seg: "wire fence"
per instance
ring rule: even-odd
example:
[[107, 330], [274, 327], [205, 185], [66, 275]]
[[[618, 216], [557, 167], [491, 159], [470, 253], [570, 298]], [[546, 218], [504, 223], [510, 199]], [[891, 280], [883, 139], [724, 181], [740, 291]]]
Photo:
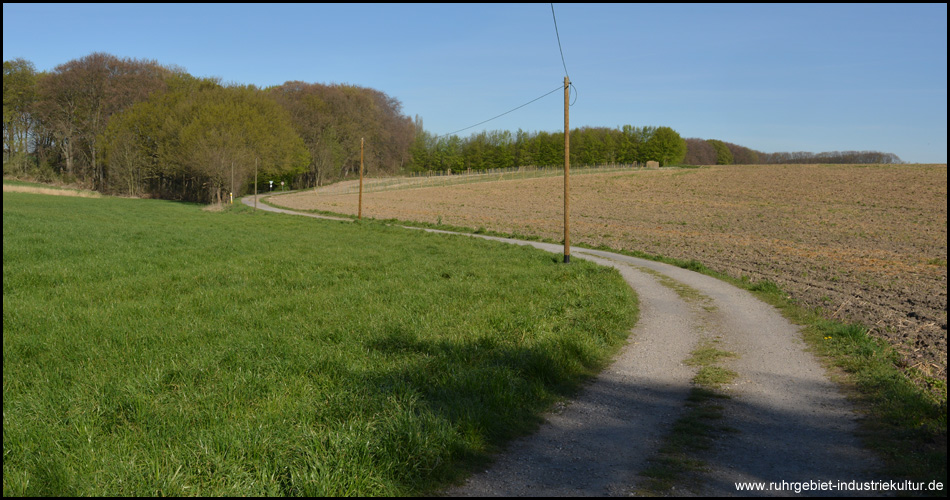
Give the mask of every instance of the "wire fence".
[[[561, 176], [564, 171], [564, 167], [542, 167], [526, 166], [522, 167], [502, 168], [473, 171], [468, 170], [460, 171], [449, 170], [420, 172], [412, 173], [406, 176], [377, 178], [364, 178], [363, 193], [453, 185], [483, 182]], [[636, 162], [628, 164], [611, 164], [571, 167], [571, 175], [582, 175], [590, 173], [601, 173], [660, 168], [655, 162], [641, 163]], [[358, 182], [350, 180], [319, 188], [318, 193], [330, 195], [338, 195], [355, 194], [359, 192]]]

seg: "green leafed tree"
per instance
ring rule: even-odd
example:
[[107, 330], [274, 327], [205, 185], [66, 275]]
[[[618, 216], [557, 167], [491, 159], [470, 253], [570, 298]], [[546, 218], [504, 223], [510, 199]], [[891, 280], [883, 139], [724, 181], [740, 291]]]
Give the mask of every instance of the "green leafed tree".
[[102, 139], [108, 183], [107, 190], [132, 196], [140, 196], [146, 189], [146, 180], [151, 178], [154, 172], [153, 149], [148, 147], [147, 143], [152, 136], [145, 129], [149, 121], [141, 119], [149, 106], [144, 103], [140, 106], [134, 107], [115, 120], [103, 133]]
[[306, 169], [310, 156], [302, 140], [293, 129], [287, 111], [254, 87], [222, 87], [217, 82], [181, 75], [171, 85], [169, 91], [131, 108], [111, 122], [103, 135], [112, 189], [132, 192], [139, 190], [160, 197], [206, 202], [222, 201], [232, 189], [238, 196], [252, 188], [256, 169], [260, 180], [279, 179], [288, 180]]
[[462, 170], [464, 165], [463, 152], [463, 141], [455, 135], [440, 137], [436, 142], [436, 147], [433, 159], [433, 164], [436, 170], [442, 171], [449, 170], [458, 171]]
[[433, 134], [424, 130], [421, 117], [416, 115], [413, 124], [413, 140], [410, 146], [409, 151], [410, 158], [407, 170], [411, 172], [422, 172], [431, 169], [431, 153], [433, 149], [435, 139]]
[[686, 154], [686, 141], [675, 131], [669, 127], [657, 127], [644, 144], [641, 151], [641, 161], [657, 161], [663, 166], [674, 164], [682, 162]]
[[530, 134], [520, 128], [515, 134], [514, 149], [514, 161], [517, 166], [537, 166], [537, 149], [530, 140]]
[[729, 165], [734, 163], [734, 157], [732, 152], [725, 142], [718, 140], [710, 139], [706, 141], [714, 148], [716, 155], [716, 165]]
[[625, 125], [621, 128], [618, 140], [618, 161], [627, 164], [639, 161], [639, 150], [643, 142], [639, 129], [631, 125]]
[[414, 137], [420, 137], [419, 129], [410, 118], [402, 115], [399, 101], [377, 90], [351, 85], [328, 85], [292, 81], [266, 90], [267, 95], [289, 112], [292, 125], [303, 140], [310, 154], [312, 161], [303, 180], [306, 185], [317, 185], [356, 173], [360, 163], [360, 142], [364, 139], [364, 169], [369, 171], [393, 174], [409, 164], [410, 152]]
[[37, 74], [32, 63], [23, 59], [19, 58], [11, 61], [3, 61], [3, 124], [4, 172], [26, 173], [28, 169], [29, 143], [36, 124], [34, 109], [37, 97], [36, 92]]

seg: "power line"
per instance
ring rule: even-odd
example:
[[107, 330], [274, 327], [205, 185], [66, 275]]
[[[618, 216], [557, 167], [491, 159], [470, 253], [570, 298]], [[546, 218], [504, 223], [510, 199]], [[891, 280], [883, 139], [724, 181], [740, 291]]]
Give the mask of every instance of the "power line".
[[[556, 18], [554, 10], [553, 3], [551, 3], [552, 17], [554, 21], [554, 25], [563, 67], [565, 71], [565, 76], [567, 76], [570, 86], [574, 88], [575, 94], [575, 103], [577, 98], [577, 92], [576, 87], [571, 80], [566, 67], [566, 63], [563, 54], [563, 50], [561, 44], [557, 27]], [[569, 106], [573, 106], [573, 101]]]
[[563, 90], [563, 86], [560, 86], [543, 95], [517, 107], [489, 119], [465, 128], [446, 134], [436, 137], [439, 139], [449, 136], [468, 129], [473, 128], [510, 113], [528, 105], [559, 90]]
[[[453, 135], [459, 132], [473, 128], [503, 116], [519, 109], [559, 90], [563, 89], [563, 86], [559, 86], [553, 90], [533, 100], [494, 117], [471, 126], [448, 133], [437, 137], [437, 139]], [[577, 92], [576, 87], [570, 79], [566, 66], [566, 63], [564, 58], [556, 22], [556, 17], [554, 11], [553, 3], [551, 3], [552, 17], [554, 19], [554, 23], [558, 44], [563, 66], [570, 85], [574, 89], [575, 95], [575, 103], [577, 98]], [[573, 102], [569, 105], [573, 106]]]
[[554, 25], [556, 33], [559, 49], [562, 61], [562, 65], [564, 66], [565, 74], [568, 78], [570, 80], [563, 54], [563, 50], [561, 44], [557, 27], [556, 18], [554, 10], [553, 3], [551, 3], [552, 17], [554, 20]]

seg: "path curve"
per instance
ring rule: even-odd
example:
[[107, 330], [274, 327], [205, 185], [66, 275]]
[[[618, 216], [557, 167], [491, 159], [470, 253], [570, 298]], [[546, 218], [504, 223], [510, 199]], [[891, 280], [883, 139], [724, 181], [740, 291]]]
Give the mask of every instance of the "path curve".
[[[637, 493], [643, 479], [637, 474], [654, 454], [673, 423], [683, 412], [695, 370], [683, 363], [702, 338], [718, 338], [721, 348], [739, 355], [724, 365], [740, 375], [722, 391], [732, 396], [724, 404], [724, 424], [737, 430], [721, 437], [703, 457], [709, 467], [694, 479], [687, 493], [704, 496], [789, 495], [794, 491], [738, 492], [734, 483], [756, 481], [770, 483], [846, 482], [880, 480], [881, 462], [856, 439], [857, 416], [853, 407], [810, 352], [806, 352], [799, 328], [748, 292], [711, 277], [670, 265], [603, 251], [573, 247], [572, 256], [617, 269], [639, 296], [640, 319], [614, 362], [583, 389], [577, 399], [545, 416], [545, 424], [535, 434], [513, 441], [489, 469], [442, 493], [447, 496], [625, 496]], [[464, 235], [529, 246], [561, 255], [563, 246], [480, 235]], [[353, 220], [289, 211], [259, 203], [259, 208], [270, 211], [347, 221]], [[802, 493], [866, 496], [867, 492], [823, 491]], [[677, 293], [675, 287], [691, 290], [689, 294]], [[245, 197], [244, 204], [253, 205], [253, 197]], [[431, 232], [462, 234], [427, 229]]]

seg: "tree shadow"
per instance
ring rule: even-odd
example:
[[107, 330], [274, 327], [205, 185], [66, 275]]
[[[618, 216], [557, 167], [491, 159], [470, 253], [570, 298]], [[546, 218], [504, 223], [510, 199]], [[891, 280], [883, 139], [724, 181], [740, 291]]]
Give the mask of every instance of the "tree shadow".
[[[447, 496], [486, 495], [532, 496], [627, 495], [644, 479], [637, 474], [667, 439], [674, 423], [683, 415], [692, 385], [633, 378], [622, 380], [567, 375], [563, 361], [551, 351], [497, 344], [487, 338], [460, 343], [411, 339], [394, 334], [368, 345], [376, 352], [404, 355], [414, 352], [416, 361], [397, 370], [374, 373], [366, 382], [393, 393], [412, 392], [423, 410], [460, 433], [477, 433], [479, 437], [450, 448], [446, 460], [453, 466], [431, 473], [442, 484], [459, 484], [466, 474], [472, 473], [463, 486], [437, 492]], [[874, 491], [840, 491], [844, 483], [897, 480], [882, 469], [884, 463], [864, 448], [857, 434], [857, 416], [849, 402], [832, 383], [784, 377], [780, 386], [792, 388], [788, 393], [747, 396], [740, 390], [723, 390], [732, 397], [717, 402], [724, 406], [722, 425], [735, 430], [716, 437], [712, 448], [696, 455], [706, 463], [706, 472], [690, 476], [698, 495], [752, 495], [797, 494], [827, 496], [880, 494]], [[736, 482], [761, 482], [787, 488], [782, 491], [737, 491]], [[824, 482], [826, 490], [801, 491], [801, 484]], [[757, 372], [752, 379], [765, 380], [776, 375]], [[571, 402], [551, 404], [569, 397]]]

